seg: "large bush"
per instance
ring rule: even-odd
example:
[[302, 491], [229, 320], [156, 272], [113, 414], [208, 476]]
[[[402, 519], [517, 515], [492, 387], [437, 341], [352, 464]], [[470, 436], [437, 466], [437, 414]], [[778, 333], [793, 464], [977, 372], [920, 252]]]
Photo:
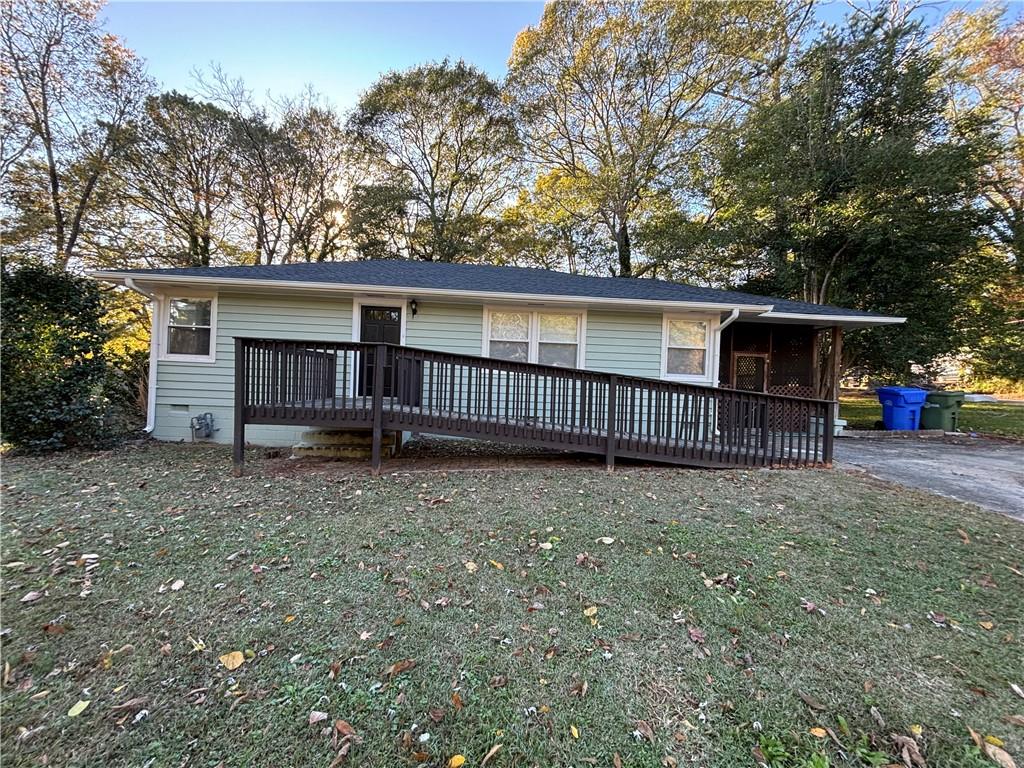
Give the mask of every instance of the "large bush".
[[0, 363], [3, 379], [0, 392], [0, 429], [4, 440], [18, 447], [33, 451], [57, 450], [74, 446], [97, 446], [108, 443], [112, 437], [109, 402], [104, 395], [104, 384], [108, 375], [104, 352], [108, 335], [103, 323], [103, 302], [99, 287], [92, 281], [44, 266], [25, 266], [13, 271], [4, 270], [2, 278]]

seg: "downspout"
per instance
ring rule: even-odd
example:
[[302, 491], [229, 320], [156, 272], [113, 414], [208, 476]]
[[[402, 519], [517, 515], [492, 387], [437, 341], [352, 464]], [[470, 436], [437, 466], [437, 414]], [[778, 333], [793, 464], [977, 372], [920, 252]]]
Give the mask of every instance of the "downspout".
[[147, 419], [144, 429], [145, 433], [152, 433], [155, 427], [156, 411], [157, 376], [157, 364], [159, 353], [158, 317], [160, 312], [159, 297], [155, 294], [142, 289], [137, 285], [131, 277], [125, 277], [125, 286], [151, 299], [151, 334], [148, 377], [147, 386]]
[[738, 318], [740, 313], [740, 309], [733, 309], [725, 320], [721, 322], [715, 332], [716, 339], [715, 350], [713, 386], [719, 386], [720, 363], [721, 351], [721, 332]]

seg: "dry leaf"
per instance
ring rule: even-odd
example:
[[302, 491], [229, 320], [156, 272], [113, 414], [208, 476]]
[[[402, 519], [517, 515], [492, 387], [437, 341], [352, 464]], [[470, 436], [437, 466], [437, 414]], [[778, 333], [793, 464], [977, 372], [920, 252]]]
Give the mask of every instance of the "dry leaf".
[[71, 707], [67, 714], [70, 717], [76, 717], [82, 713], [89, 705], [91, 701], [85, 700], [79, 700], [76, 704]]
[[904, 766], [907, 768], [926, 768], [926, 763], [914, 738], [898, 734], [892, 733], [890, 736], [900, 756]]
[[979, 622], [979, 626], [988, 631], [994, 630], [995, 625], [992, 621], [983, 621]]
[[245, 659], [244, 654], [240, 651], [233, 651], [219, 657], [220, 663], [230, 671], [235, 670], [243, 664]]
[[1004, 750], [982, 738], [977, 732], [968, 727], [971, 736], [975, 743], [984, 755], [1001, 768], [1016, 768], [1016, 764], [1012, 757]]
[[821, 739], [826, 738], [828, 734], [825, 728], [819, 727], [814, 727], [809, 730], [809, 733], [817, 738]]
[[1010, 687], [1020, 698], [1024, 699], [1024, 688], [1017, 684], [1011, 682]]
[[970, 544], [970, 538], [966, 531], [958, 527], [957, 532], [964, 544]]
[[635, 732], [649, 741], [654, 743], [654, 735], [653, 730], [649, 723], [641, 720], [636, 722]]
[[454, 692], [451, 697], [451, 701], [457, 712], [462, 710], [463, 704], [460, 694], [458, 692]]
[[177, 579], [172, 583], [170, 587], [172, 591], [179, 591], [185, 586], [185, 582], [181, 579]]
[[460, 754], [452, 755], [447, 764], [448, 768], [460, 768], [465, 764], [466, 760], [464, 756]]
[[473, 561], [469, 561], [464, 564], [467, 571], [471, 573], [477, 572], [478, 568], [477, 564]]
[[812, 710], [822, 711], [826, 709], [826, 706], [818, 700], [811, 696], [801, 691], [797, 691], [798, 695]]
[[1021, 727], [1024, 727], [1024, 715], [1009, 715], [1002, 718], [1005, 722]]
[[595, 542], [607, 545], [613, 544], [615, 541], [615, 539], [611, 537], [605, 536], [599, 538], [595, 540]]
[[385, 668], [384, 672], [390, 679], [414, 667], [416, 663], [414, 659], [403, 659]]
[[329, 716], [328, 713], [321, 711], [314, 710], [309, 713], [308, 720], [308, 725], [313, 725], [323, 721], [327, 720]]
[[503, 745], [501, 743], [497, 743], [490, 748], [482, 760], [480, 764], [482, 768], [487, 764], [489, 760], [493, 757], [499, 752]]
[[20, 600], [21, 603], [29, 603], [34, 602], [38, 600], [43, 597], [43, 592], [37, 591], [30, 591], [23, 596]]
[[289, 623], [293, 622], [296, 618], [296, 616], [290, 614], [285, 616], [284, 621], [285, 623]]
[[571, 725], [570, 728], [571, 733], [574, 739], [579, 739], [580, 735], [579, 731], [576, 725]]
[[613, 768], [622, 768], [622, 762], [621, 758], [617, 752], [613, 754]]
[[597, 606], [591, 606], [583, 610], [583, 615], [587, 617], [591, 617], [595, 616], [598, 610]]
[[706, 639], [702, 630], [696, 627], [691, 627], [688, 629], [689, 639], [696, 644], [701, 645], [705, 643]]
[[504, 565], [500, 562], [493, 560], [489, 560], [489, 563], [494, 567], [499, 570], [504, 570]]
[[348, 722], [341, 719], [337, 719], [334, 725], [336, 732], [343, 737], [347, 737], [355, 735], [355, 730]]

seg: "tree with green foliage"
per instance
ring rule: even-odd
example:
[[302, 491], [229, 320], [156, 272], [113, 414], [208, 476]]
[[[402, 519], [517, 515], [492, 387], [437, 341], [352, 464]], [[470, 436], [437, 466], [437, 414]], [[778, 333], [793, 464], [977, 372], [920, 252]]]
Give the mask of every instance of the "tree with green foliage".
[[10, 259], [27, 253], [64, 267], [77, 257], [79, 241], [92, 227], [97, 214], [98, 191], [111, 172], [112, 163], [127, 150], [133, 139], [131, 124], [138, 115], [150, 86], [141, 61], [113, 35], [103, 34], [98, 17], [101, 4], [95, 0], [14, 0], [3, 3], [0, 13], [0, 52], [3, 58], [4, 140], [0, 141], [3, 193], [14, 205], [3, 239], [5, 247], [18, 246], [5, 256]]
[[165, 234], [154, 246], [160, 250], [159, 260], [182, 266], [209, 266], [213, 255], [226, 235], [227, 214], [235, 188], [231, 117], [226, 111], [211, 103], [199, 101], [177, 92], [169, 92], [147, 98], [143, 116], [135, 126], [137, 139], [117, 166], [125, 187], [126, 197], [144, 220], [145, 227]]
[[915, 27], [857, 16], [843, 32], [831, 33], [800, 59], [783, 99], [754, 108], [736, 135], [723, 140], [720, 152], [728, 209], [718, 220], [726, 241], [741, 249], [755, 276], [745, 287], [762, 293], [792, 297], [815, 303], [831, 303], [911, 318], [904, 327], [854, 334], [846, 348], [856, 361], [879, 373], [904, 374], [911, 361], [923, 364], [959, 347], [966, 299], [975, 293], [985, 215], [976, 206], [993, 148], [982, 123], [951, 123], [942, 91], [935, 85], [939, 62], [914, 44]]
[[4, 331], [0, 343], [0, 366], [3, 372], [3, 386], [0, 390], [0, 416], [4, 441], [31, 451], [57, 450], [70, 447], [103, 445], [111, 439], [109, 405], [103, 391], [108, 372], [104, 349], [109, 334], [103, 322], [104, 308], [99, 284], [52, 267], [29, 265], [3, 273], [0, 315]]
[[[388, 250], [388, 255], [442, 262], [479, 260], [489, 247], [500, 224], [499, 210], [516, 188], [519, 144], [515, 126], [503, 105], [498, 85], [477, 69], [461, 61], [452, 63], [447, 60], [385, 75], [364, 94], [347, 124], [364, 160], [376, 178], [367, 185], [377, 187], [377, 192], [362, 194], [356, 202], [392, 205], [405, 198], [405, 215], [387, 218], [389, 225], [400, 225], [399, 239]], [[354, 215], [364, 229], [373, 220], [366, 211], [356, 211]], [[371, 239], [379, 244], [392, 239], [380, 232]]]
[[747, 3], [743, 2], [696, 3], [656, 0], [624, 0], [598, 3], [559, 1], [546, 4], [540, 23], [518, 34], [510, 60], [507, 90], [524, 127], [525, 144], [538, 172], [569, 192], [570, 214], [581, 220], [600, 222], [616, 246], [617, 265], [612, 271], [622, 277], [639, 276], [650, 267], [634, 263], [632, 230], [650, 198], [674, 187], [687, 188], [693, 159], [716, 129], [727, 123], [732, 114], [750, 101], [749, 92], [758, 78], [775, 75], [784, 59], [780, 29], [790, 30], [806, 21], [808, 2]]

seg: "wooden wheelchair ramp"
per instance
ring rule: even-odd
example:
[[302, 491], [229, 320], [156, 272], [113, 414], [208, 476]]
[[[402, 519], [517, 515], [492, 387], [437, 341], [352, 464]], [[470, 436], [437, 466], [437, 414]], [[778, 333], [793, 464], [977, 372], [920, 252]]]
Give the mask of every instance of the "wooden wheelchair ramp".
[[699, 467], [788, 467], [829, 466], [832, 462], [834, 406], [832, 402], [693, 385], [591, 371], [452, 354], [398, 345], [267, 339], [236, 337], [234, 387], [234, 463], [239, 472], [244, 461], [245, 427], [250, 424], [369, 430], [372, 435], [371, 466], [380, 470], [384, 431], [404, 431], [457, 436], [604, 455], [609, 469], [619, 457]]

